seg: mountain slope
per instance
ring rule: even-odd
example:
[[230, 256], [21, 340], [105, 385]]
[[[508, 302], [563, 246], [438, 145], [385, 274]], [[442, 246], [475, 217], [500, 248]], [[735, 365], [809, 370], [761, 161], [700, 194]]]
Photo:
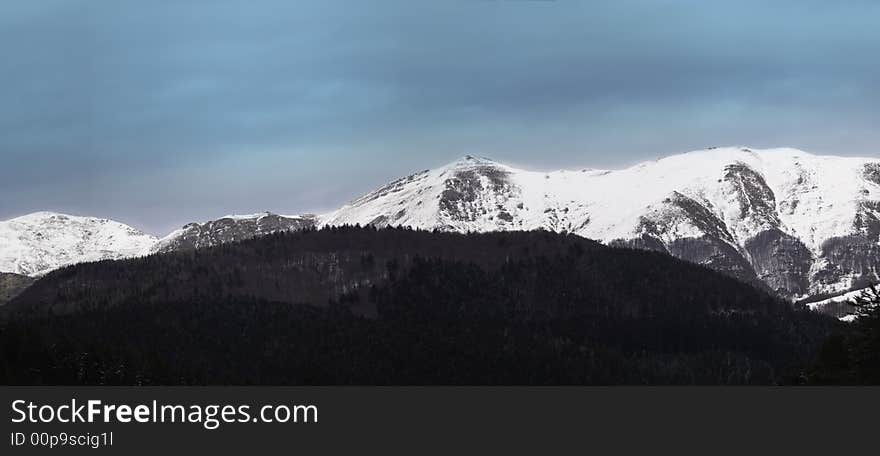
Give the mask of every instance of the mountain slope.
[[272, 234], [238, 243], [126, 260], [83, 264], [49, 273], [0, 310], [0, 315], [16, 315], [0, 322], [0, 384], [534, 384], [732, 384], [774, 384], [795, 381], [823, 341], [840, 323], [710, 270], [655, 252], [607, 247], [581, 237], [547, 232], [435, 233], [411, 230], [343, 227]]
[[0, 271], [36, 276], [58, 267], [79, 262], [206, 247], [281, 231], [349, 224], [384, 226], [406, 225], [422, 229], [463, 232], [507, 231], [540, 229], [575, 234], [613, 245], [661, 251], [714, 269], [795, 300], [822, 295], [832, 295], [880, 281], [880, 159], [818, 156], [794, 149], [715, 148], [672, 156], [619, 170], [529, 171], [470, 156], [441, 168], [422, 171], [393, 182], [323, 216], [281, 216], [269, 213], [227, 217], [203, 223], [192, 223], [158, 240], [116, 222], [46, 213], [39, 213], [0, 223]]
[[677, 155], [615, 171], [586, 169], [579, 171], [533, 172], [470, 156], [439, 169], [425, 171], [397, 180], [321, 218], [324, 225], [356, 224], [397, 225], [462, 232], [542, 229], [572, 233], [607, 243], [655, 249], [753, 281], [758, 279], [781, 295], [793, 298], [844, 290], [880, 279], [880, 160], [812, 155], [795, 149], [716, 148]]
[[165, 252], [208, 247], [220, 244], [239, 241], [280, 231], [299, 230], [314, 227], [316, 223], [316, 217], [311, 215], [297, 216], [282, 216], [267, 212], [258, 214], [239, 216], [234, 215], [203, 223], [191, 223], [161, 239], [151, 248], [151, 252]]
[[34, 279], [30, 277], [16, 274], [0, 272], [0, 306], [5, 304], [20, 293], [32, 283], [33, 283]]
[[5, 221], [0, 221], [0, 271], [33, 276], [39, 275], [64, 266], [83, 262], [130, 257], [146, 253], [156, 241], [154, 237], [143, 233], [129, 226], [110, 220], [91, 217], [83, 217], [47, 212], [39, 212]]
[[39, 212], [0, 222], [0, 272], [25, 275], [34, 277], [62, 267], [85, 262], [128, 258], [150, 254], [207, 247], [224, 243], [239, 241], [279, 231], [298, 230], [316, 226], [316, 216], [282, 216], [266, 212], [252, 215], [233, 215], [202, 223], [191, 223], [160, 239], [143, 233], [131, 227], [115, 221], [91, 217], [81, 217], [50, 212]]

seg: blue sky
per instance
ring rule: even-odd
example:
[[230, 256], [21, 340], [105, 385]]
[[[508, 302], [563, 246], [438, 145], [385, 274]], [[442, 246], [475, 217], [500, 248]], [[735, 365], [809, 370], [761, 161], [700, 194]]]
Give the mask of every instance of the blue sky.
[[827, 154], [880, 156], [880, 1], [737, 1], [607, 1], [207, 1], [4, 0], [0, 12], [0, 220], [40, 209], [115, 218], [159, 235], [189, 221], [266, 210], [289, 214], [328, 210], [395, 177], [474, 154], [538, 169], [570, 167], [620, 167], [659, 156], [716, 145], [790, 146]]

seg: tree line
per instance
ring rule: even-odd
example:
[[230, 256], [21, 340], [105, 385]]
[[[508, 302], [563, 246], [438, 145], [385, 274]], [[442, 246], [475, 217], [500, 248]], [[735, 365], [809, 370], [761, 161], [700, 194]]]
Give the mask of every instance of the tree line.
[[364, 227], [341, 227], [277, 234], [208, 249], [78, 265], [50, 273], [8, 304], [0, 328], [0, 381], [5, 384], [101, 384], [105, 385], [252, 384], [799, 384], [835, 380], [855, 382], [857, 377], [834, 377], [823, 353], [835, 351], [827, 342], [844, 337], [847, 353], [858, 353], [850, 326], [783, 301], [717, 272], [655, 252], [608, 247], [575, 236], [545, 232], [479, 233], [462, 234]]

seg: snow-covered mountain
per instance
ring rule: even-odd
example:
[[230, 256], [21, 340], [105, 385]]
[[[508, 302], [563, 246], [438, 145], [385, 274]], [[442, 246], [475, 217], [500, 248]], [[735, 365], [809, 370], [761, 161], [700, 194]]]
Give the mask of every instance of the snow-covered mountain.
[[124, 258], [139, 255], [146, 252], [156, 243], [157, 239], [119, 222], [99, 218], [74, 216], [49, 212], [39, 212], [0, 222], [0, 271], [32, 276], [36, 276], [61, 267], [82, 262]]
[[668, 157], [619, 170], [582, 169], [547, 172], [528, 171], [471, 155], [441, 168], [419, 172], [387, 184], [331, 213], [320, 216], [281, 216], [269, 213], [226, 217], [203, 223], [191, 223], [159, 240], [114, 221], [49, 213], [37, 213], [0, 223], [0, 271], [34, 276], [71, 263], [211, 246], [284, 230], [343, 224], [399, 225], [450, 231], [532, 230], [539, 229], [572, 233], [613, 245], [660, 250], [765, 287], [791, 299], [834, 294], [880, 281], [880, 159], [819, 156], [794, 149], [758, 150], [738, 147], [708, 149]]
[[152, 248], [151, 252], [162, 252], [200, 248], [242, 240], [279, 231], [290, 231], [313, 227], [318, 223], [315, 215], [289, 216], [283, 216], [267, 212], [248, 215], [232, 215], [203, 223], [190, 223], [159, 240]]
[[315, 215], [283, 216], [267, 212], [249, 215], [232, 215], [201, 223], [190, 223], [162, 238], [157, 238], [115, 221], [91, 217], [82, 217], [50, 212], [38, 212], [24, 216], [0, 222], [0, 273], [4, 272], [30, 276], [38, 276], [55, 269], [72, 264], [109, 259], [121, 259], [171, 251], [207, 247], [223, 243], [237, 241], [278, 231], [297, 230], [317, 226], [317, 219]]
[[748, 281], [757, 280], [790, 299], [845, 290], [864, 282], [878, 281], [880, 261], [880, 159], [818, 156], [794, 149], [711, 148], [647, 162], [623, 170], [529, 171], [470, 156], [441, 168], [423, 171], [397, 180], [321, 218], [324, 225], [354, 224], [401, 225], [440, 230], [471, 231], [544, 229], [572, 233], [611, 244], [660, 250], [734, 275]]

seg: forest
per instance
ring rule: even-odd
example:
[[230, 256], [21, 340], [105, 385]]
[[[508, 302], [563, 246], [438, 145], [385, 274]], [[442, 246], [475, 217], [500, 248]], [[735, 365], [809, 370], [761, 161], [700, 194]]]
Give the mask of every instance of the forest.
[[167, 385], [402, 385], [407, 384], [580, 385], [754, 384], [775, 385], [876, 383], [877, 332], [873, 306], [865, 303], [860, 323], [846, 324], [779, 299], [732, 278], [661, 253], [602, 245], [576, 236], [541, 231], [463, 234], [354, 226], [280, 233], [205, 249], [157, 254], [142, 258], [82, 264], [51, 272], [0, 309], [0, 384]]

